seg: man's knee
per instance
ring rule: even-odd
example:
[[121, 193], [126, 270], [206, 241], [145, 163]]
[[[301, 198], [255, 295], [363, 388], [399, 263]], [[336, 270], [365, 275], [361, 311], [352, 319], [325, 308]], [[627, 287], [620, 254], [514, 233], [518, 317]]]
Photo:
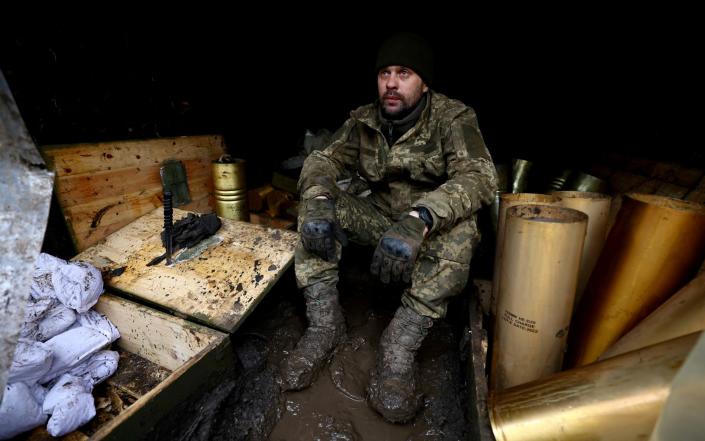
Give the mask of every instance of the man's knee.
[[336, 257], [334, 261], [329, 262], [306, 250], [299, 239], [295, 248], [294, 264], [296, 280], [298, 288], [303, 288], [318, 283], [325, 283], [333, 286], [337, 283], [338, 277], [338, 263], [342, 254], [342, 246], [336, 242]]
[[426, 255], [420, 257], [412, 275], [412, 285], [404, 294], [403, 302], [420, 314], [434, 318], [440, 318], [445, 316], [447, 302], [452, 297], [461, 293], [466, 286], [469, 276], [469, 264], [466, 264]]
[[479, 242], [480, 236], [476, 224], [475, 219], [471, 218], [461, 222], [448, 231], [438, 233], [429, 238], [425, 243], [422, 249], [421, 254], [463, 264], [469, 265], [475, 248]]
[[382, 235], [391, 225], [391, 221], [382, 214], [367, 198], [363, 198], [347, 194], [343, 194], [336, 203], [336, 207], [337, 217], [340, 225], [346, 233], [349, 240], [360, 245], [367, 246], [375, 246]]

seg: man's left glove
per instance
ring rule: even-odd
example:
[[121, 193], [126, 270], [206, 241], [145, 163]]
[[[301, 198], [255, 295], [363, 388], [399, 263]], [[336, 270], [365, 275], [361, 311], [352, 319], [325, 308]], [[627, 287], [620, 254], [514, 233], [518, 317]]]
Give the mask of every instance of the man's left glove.
[[407, 283], [411, 282], [411, 277], [414, 265], [424, 238], [424, 232], [426, 225], [424, 221], [414, 216], [409, 215], [396, 223], [382, 236], [374, 253], [370, 270], [373, 275], [379, 276], [382, 283], [396, 282], [402, 280]]
[[344, 233], [337, 223], [335, 213], [335, 200], [327, 198], [314, 198], [305, 202], [305, 210], [301, 227], [301, 237], [302, 243], [305, 249], [327, 261], [334, 261], [336, 256], [336, 239], [344, 245], [348, 244]]

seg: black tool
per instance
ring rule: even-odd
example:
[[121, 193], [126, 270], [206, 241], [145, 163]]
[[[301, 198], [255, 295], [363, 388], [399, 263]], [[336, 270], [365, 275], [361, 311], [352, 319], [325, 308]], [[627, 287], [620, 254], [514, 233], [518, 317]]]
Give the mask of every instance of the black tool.
[[173, 218], [172, 195], [171, 191], [164, 191], [164, 238], [166, 253], [167, 265], [172, 265], [172, 255], [173, 247], [172, 236]]
[[166, 258], [167, 253], [165, 253], [161, 255], [154, 258], [149, 262], [145, 265], [147, 266], [151, 266], [155, 265], [159, 263]]
[[[163, 245], [167, 248], [169, 242], [172, 246], [172, 253], [182, 249], [190, 248], [196, 245], [205, 239], [215, 234], [221, 226], [221, 222], [215, 213], [200, 215], [196, 215], [188, 212], [187, 216], [174, 223], [170, 235], [170, 240], [167, 240], [166, 227], [165, 222], [165, 228], [161, 235]], [[146, 266], [156, 265], [166, 258], [169, 253], [168, 248], [167, 252], [151, 260]]]

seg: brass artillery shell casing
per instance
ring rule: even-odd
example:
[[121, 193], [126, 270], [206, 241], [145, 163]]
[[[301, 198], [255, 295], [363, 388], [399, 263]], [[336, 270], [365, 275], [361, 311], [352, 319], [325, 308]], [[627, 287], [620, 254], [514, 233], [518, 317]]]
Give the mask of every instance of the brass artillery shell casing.
[[557, 204], [560, 200], [558, 197], [551, 195], [527, 193], [506, 193], [499, 195], [500, 200], [498, 211], [498, 219], [497, 236], [492, 290], [491, 299], [491, 311], [493, 316], [496, 315], [497, 299], [501, 275], [500, 263], [502, 259], [502, 254], [504, 239], [506, 211], [510, 208], [517, 205], [548, 205]]
[[528, 184], [529, 173], [532, 167], [533, 163], [527, 160], [521, 159], [514, 159], [512, 162], [512, 170], [511, 193], [522, 193], [526, 191]]
[[588, 223], [576, 295], [576, 306], [579, 301], [604, 245], [606, 238], [612, 196], [598, 193], [569, 191], [557, 191], [550, 193], [561, 198], [559, 205], [580, 211], [588, 215]]
[[497, 190], [501, 192], [505, 192], [509, 191], [510, 170], [508, 164], [496, 164], [495, 169], [497, 173]]
[[603, 193], [608, 191], [608, 184], [603, 180], [594, 176], [582, 172], [578, 172], [571, 175], [564, 185], [563, 189], [568, 190], [586, 192], [590, 192]]
[[568, 179], [574, 172], [570, 169], [563, 169], [554, 176], [547, 185], [548, 185], [548, 192], [551, 192], [563, 190]]
[[669, 393], [673, 379], [700, 336], [700, 332], [689, 335], [631, 352], [587, 366], [558, 373], [546, 378], [499, 392], [494, 392], [490, 398], [490, 416], [493, 433], [498, 441], [581, 440], [626, 441], [648, 439]]
[[212, 168], [216, 213], [223, 218], [232, 219], [242, 221], [249, 221], [249, 208], [247, 200], [247, 193], [245, 167], [245, 161], [241, 159], [230, 158], [229, 156], [224, 156], [217, 160], [212, 162]]
[[702, 273], [681, 289], [625, 335], [600, 355], [599, 360], [603, 360], [624, 353], [695, 332], [705, 330], [705, 273]]
[[639, 194], [628, 194], [623, 197], [622, 206], [607, 239], [602, 253], [593, 271], [571, 327], [568, 358], [570, 366], [581, 366], [595, 361], [606, 349], [648, 315], [686, 283], [695, 272], [705, 256], [705, 205], [659, 196]]
[[491, 380], [493, 389], [500, 390], [544, 377], [560, 370], [573, 308], [582, 251], [588, 219], [586, 214], [568, 208], [540, 205], [519, 205], [508, 209], [507, 215], [499, 297], [495, 327]]

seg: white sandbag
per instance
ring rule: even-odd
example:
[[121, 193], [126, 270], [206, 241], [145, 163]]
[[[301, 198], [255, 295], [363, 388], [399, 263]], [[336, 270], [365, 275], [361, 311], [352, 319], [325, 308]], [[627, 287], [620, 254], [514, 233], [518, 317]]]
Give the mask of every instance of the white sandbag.
[[35, 322], [39, 320], [44, 317], [46, 312], [53, 306], [56, 301], [52, 298], [44, 298], [35, 300], [35, 299], [30, 298], [27, 303], [25, 307], [24, 322]]
[[53, 413], [47, 424], [47, 430], [49, 434], [55, 437], [64, 435], [75, 430], [92, 419], [96, 413], [93, 396], [89, 393], [79, 393], [67, 401], [63, 401], [54, 407]]
[[38, 332], [38, 322], [24, 322], [20, 329], [19, 335], [19, 339], [23, 339], [36, 341], [38, 340], [37, 336]]
[[80, 326], [68, 330], [52, 338], [45, 343], [50, 349], [53, 355], [53, 361], [50, 368], [40, 380], [42, 384], [46, 383], [65, 373], [89, 358], [93, 354], [109, 345], [112, 341], [96, 329]]
[[67, 265], [59, 266], [57, 271], [52, 274], [52, 281], [55, 291], [55, 295], [58, 300], [66, 306], [75, 310], [80, 313], [86, 312], [97, 303], [98, 298], [103, 291], [103, 282], [101, 274], [99, 270], [93, 266], [85, 262], [69, 262]]
[[79, 312], [84, 312], [90, 309], [97, 301], [103, 290], [103, 281], [99, 270], [86, 262], [68, 262], [42, 252], [35, 263], [35, 270], [31, 287], [31, 294], [34, 299], [57, 298], [62, 304]]
[[110, 342], [117, 340], [120, 336], [118, 329], [103, 315], [93, 310], [92, 310], [79, 314], [77, 322], [83, 327], [90, 328], [102, 333]]
[[38, 324], [36, 339], [40, 341], [45, 341], [65, 331], [76, 321], [77, 315], [73, 310], [60, 303], [58, 303], [46, 312], [43, 318]]
[[42, 252], [36, 260], [30, 292], [33, 299], [55, 298], [55, 292], [52, 280], [52, 276], [58, 269], [61, 265], [67, 265], [66, 261]]
[[42, 412], [41, 406], [36, 402], [28, 386], [23, 383], [11, 383], [6, 386], [3, 398], [0, 404], [0, 440], [10, 439], [16, 435], [44, 424], [47, 420], [48, 416]]
[[92, 393], [92, 384], [82, 378], [67, 374], [63, 374], [48, 392], [43, 402], [42, 407], [44, 413], [50, 414], [54, 413], [55, 407], [61, 403], [72, 399], [77, 395], [83, 393]]
[[37, 383], [36, 383], [29, 388], [36, 402], [41, 406], [43, 405], [45, 399], [48, 392], [47, 388]]
[[23, 382], [32, 385], [44, 376], [49, 371], [53, 361], [53, 352], [50, 346], [43, 343], [26, 339], [20, 339], [17, 344], [9, 374], [8, 383]]
[[83, 379], [90, 382], [94, 386], [103, 381], [114, 374], [117, 369], [119, 360], [119, 354], [115, 351], [104, 350], [96, 353], [89, 359], [69, 371], [69, 374]]

